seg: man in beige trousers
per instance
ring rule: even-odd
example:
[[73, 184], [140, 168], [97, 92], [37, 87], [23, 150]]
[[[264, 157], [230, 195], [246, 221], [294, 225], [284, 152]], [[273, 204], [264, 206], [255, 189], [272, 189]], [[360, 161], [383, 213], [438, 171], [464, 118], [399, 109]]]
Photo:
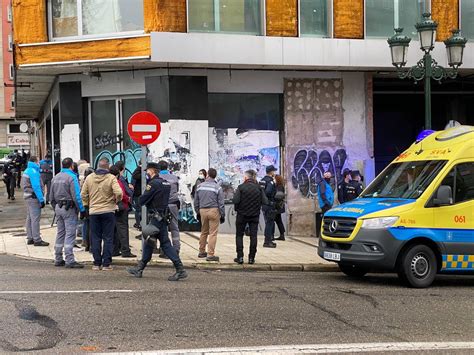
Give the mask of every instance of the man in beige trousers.
[[[222, 190], [216, 181], [217, 171], [211, 167], [208, 172], [208, 176], [206, 180], [200, 184], [195, 193], [194, 206], [202, 226], [201, 229], [201, 234], [199, 242], [199, 258], [206, 258], [207, 261], [219, 261], [219, 257], [215, 255], [215, 250], [217, 239], [217, 235], [219, 223], [224, 223], [225, 217], [224, 195]], [[208, 250], [206, 253], [206, 242], [208, 245]]]

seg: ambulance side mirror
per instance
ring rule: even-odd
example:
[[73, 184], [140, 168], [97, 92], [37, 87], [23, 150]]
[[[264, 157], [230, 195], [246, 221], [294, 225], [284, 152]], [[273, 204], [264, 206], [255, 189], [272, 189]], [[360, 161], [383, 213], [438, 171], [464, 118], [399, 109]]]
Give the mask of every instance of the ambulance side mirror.
[[448, 206], [453, 204], [453, 196], [451, 187], [447, 185], [441, 185], [438, 189], [436, 196], [433, 201], [434, 206]]

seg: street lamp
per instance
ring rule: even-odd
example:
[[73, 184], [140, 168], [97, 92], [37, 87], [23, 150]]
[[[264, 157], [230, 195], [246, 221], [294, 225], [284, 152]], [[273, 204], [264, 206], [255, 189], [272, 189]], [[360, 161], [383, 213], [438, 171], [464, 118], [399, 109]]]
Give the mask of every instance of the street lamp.
[[436, 32], [438, 24], [432, 20], [430, 12], [422, 15], [422, 21], [414, 25], [417, 30], [420, 44], [420, 48], [424, 53], [423, 58], [418, 61], [416, 65], [406, 69], [402, 68], [406, 65], [408, 49], [411, 39], [402, 34], [403, 30], [402, 28], [395, 29], [395, 34], [387, 41], [389, 45], [391, 53], [392, 63], [397, 69], [397, 73], [400, 79], [410, 78], [416, 82], [424, 80], [425, 108], [425, 129], [431, 129], [431, 78], [440, 82], [442, 79], [449, 78], [453, 79], [457, 77], [457, 69], [462, 63], [464, 49], [467, 39], [461, 36], [459, 30], [453, 30], [451, 37], [444, 42], [447, 50], [448, 64], [451, 68], [445, 68], [439, 65], [432, 57], [430, 53], [434, 49], [436, 36]]

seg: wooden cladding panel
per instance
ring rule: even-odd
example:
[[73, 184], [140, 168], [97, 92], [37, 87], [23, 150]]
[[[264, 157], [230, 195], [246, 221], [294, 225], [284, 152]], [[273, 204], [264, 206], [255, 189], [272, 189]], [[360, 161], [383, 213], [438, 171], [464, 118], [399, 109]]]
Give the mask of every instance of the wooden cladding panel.
[[450, 37], [452, 29], [459, 29], [459, 0], [431, 0], [432, 18], [438, 22], [437, 37], [437, 41], [443, 41]]
[[46, 8], [46, 0], [13, 0], [12, 4], [13, 12], [14, 34], [14, 41], [16, 44], [48, 42], [47, 26], [46, 21], [47, 17]]
[[93, 40], [85, 42], [76, 42], [48, 44], [46, 45], [22, 46], [16, 48], [16, 55], [17, 65], [46, 63], [103, 59], [109, 59], [142, 56], [150, 56], [150, 36], [145, 37], [125, 38], [121, 38], [106, 40]]
[[144, 0], [144, 28], [147, 33], [155, 31], [156, 32], [187, 32], [186, 0]]
[[296, 37], [298, 36], [298, 0], [266, 0], [266, 32], [267, 36]]
[[334, 0], [333, 4], [334, 10], [334, 37], [337, 38], [362, 39], [364, 36], [364, 0]]

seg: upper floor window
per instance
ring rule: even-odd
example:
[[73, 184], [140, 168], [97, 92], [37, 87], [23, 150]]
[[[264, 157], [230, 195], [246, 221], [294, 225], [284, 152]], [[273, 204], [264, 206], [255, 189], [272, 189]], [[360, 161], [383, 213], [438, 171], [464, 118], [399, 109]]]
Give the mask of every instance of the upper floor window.
[[461, 0], [460, 9], [461, 14], [460, 25], [461, 30], [463, 36], [469, 39], [474, 39], [474, 23], [473, 19], [474, 13], [474, 1], [470, 0]]
[[144, 25], [143, 0], [49, 0], [50, 35], [54, 39], [68, 39], [72, 37], [93, 37], [127, 33], [139, 32], [143, 31]]
[[299, 10], [300, 12], [299, 21], [300, 19], [300, 36], [312, 36], [329, 37], [329, 23], [328, 18], [331, 17], [327, 15], [330, 13], [328, 6], [329, 0], [300, 0]]
[[413, 38], [417, 38], [417, 32], [415, 28], [415, 24], [420, 21], [422, 13], [430, 11], [430, 0], [365, 0], [366, 37], [379, 38], [387, 38], [393, 35], [395, 28], [404, 27], [404, 34]]
[[263, 34], [262, 18], [263, 8], [263, 0], [188, 0], [188, 28], [190, 32], [216, 32], [259, 35]]

